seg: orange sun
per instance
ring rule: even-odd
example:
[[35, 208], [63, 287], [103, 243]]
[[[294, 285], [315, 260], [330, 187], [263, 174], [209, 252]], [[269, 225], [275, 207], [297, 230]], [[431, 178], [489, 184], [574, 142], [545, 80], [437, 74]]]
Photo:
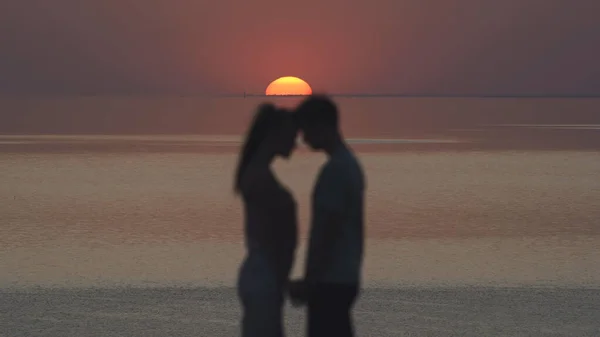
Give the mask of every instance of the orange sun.
[[308, 83], [298, 77], [286, 76], [277, 79], [270, 83], [266, 90], [266, 95], [308, 95], [312, 94], [312, 90]]

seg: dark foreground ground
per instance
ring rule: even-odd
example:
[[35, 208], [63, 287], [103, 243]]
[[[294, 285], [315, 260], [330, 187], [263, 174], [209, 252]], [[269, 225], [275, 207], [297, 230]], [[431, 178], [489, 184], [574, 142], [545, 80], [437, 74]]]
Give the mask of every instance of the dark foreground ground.
[[[413, 288], [403, 289], [366, 289], [356, 307], [355, 318], [358, 336], [567, 336], [600, 336], [600, 289], [467, 288], [428, 289]], [[76, 290], [64, 289], [6, 290], [0, 291], [0, 337], [48, 336], [65, 337], [107, 336], [238, 336], [239, 307], [234, 289], [228, 288], [209, 289], [205, 288], [189, 289], [158, 288], [154, 289], [96, 289]], [[286, 308], [288, 336], [304, 336], [304, 311], [293, 308]]]

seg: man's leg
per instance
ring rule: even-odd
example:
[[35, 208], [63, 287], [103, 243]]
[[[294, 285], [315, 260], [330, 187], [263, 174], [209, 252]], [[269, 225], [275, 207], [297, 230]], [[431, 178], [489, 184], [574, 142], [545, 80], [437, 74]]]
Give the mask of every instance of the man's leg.
[[351, 311], [358, 293], [358, 286], [353, 285], [331, 284], [320, 284], [311, 289], [308, 305], [308, 337], [315, 337], [336, 336], [343, 337], [354, 337]]
[[358, 285], [336, 285], [337, 291], [337, 295], [339, 306], [337, 313], [339, 313], [339, 318], [336, 320], [339, 324], [337, 329], [341, 332], [343, 336], [347, 336], [350, 337], [354, 336], [354, 330], [352, 314], [353, 307], [358, 294]]

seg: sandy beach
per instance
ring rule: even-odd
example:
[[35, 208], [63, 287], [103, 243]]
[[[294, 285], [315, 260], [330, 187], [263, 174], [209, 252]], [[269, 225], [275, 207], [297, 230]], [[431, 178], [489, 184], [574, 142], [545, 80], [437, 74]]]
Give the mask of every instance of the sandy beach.
[[[0, 200], [0, 336], [237, 336], [239, 307], [233, 286], [243, 253], [240, 204], [229, 188], [235, 158], [233, 154], [140, 153], [132, 154], [78, 152], [57, 154], [29, 153], [1, 153]], [[600, 163], [595, 152], [476, 152], [454, 153], [360, 153], [368, 178], [367, 213], [368, 234], [364, 273], [365, 290], [354, 312], [359, 336], [600, 336], [600, 272], [599, 183]], [[296, 155], [293, 162], [277, 162], [276, 171], [295, 194], [299, 202], [302, 243], [293, 275], [299, 275], [303, 264], [310, 186], [324, 157], [306, 152]], [[303, 336], [304, 316], [301, 310], [290, 308], [286, 311], [288, 336]]]

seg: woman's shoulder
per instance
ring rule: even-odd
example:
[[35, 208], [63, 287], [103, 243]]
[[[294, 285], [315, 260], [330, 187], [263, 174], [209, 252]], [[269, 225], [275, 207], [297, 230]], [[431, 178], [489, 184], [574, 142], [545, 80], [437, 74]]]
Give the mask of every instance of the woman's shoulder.
[[287, 192], [281, 185], [270, 170], [258, 170], [245, 173], [242, 177], [240, 187], [241, 191], [244, 196], [253, 198], [270, 199], [275, 197], [280, 198], [285, 197], [283, 194]]
[[270, 186], [273, 182], [273, 178], [271, 173], [269, 169], [265, 167], [255, 166], [249, 166], [241, 176], [240, 179], [240, 190], [245, 194], [260, 190], [260, 186]]

